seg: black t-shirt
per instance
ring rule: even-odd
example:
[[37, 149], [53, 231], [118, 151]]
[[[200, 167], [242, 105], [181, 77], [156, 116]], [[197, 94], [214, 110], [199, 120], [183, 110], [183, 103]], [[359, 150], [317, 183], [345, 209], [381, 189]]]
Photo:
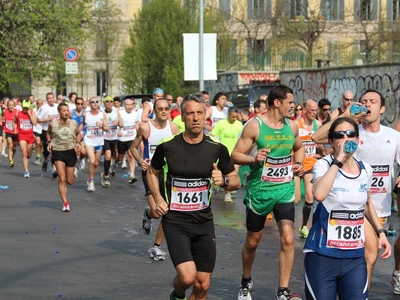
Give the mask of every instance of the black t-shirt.
[[[164, 179], [166, 190], [166, 195], [162, 190], [161, 193], [170, 207], [169, 211], [163, 218], [169, 221], [177, 222], [196, 223], [203, 223], [212, 220], [211, 203], [211, 187], [209, 184], [205, 185], [206, 180], [211, 178], [214, 162], [218, 166], [222, 173], [226, 175], [234, 171], [234, 165], [225, 146], [218, 142], [211, 139], [208, 135], [204, 135], [203, 140], [197, 144], [189, 144], [183, 139], [183, 135], [179, 134], [162, 141], [157, 147], [151, 162], [152, 167], [157, 170], [161, 170], [164, 166]], [[191, 211], [185, 211], [171, 210], [171, 204], [172, 196], [171, 192], [172, 184], [174, 184], [174, 194], [177, 198], [191, 203], [189, 198], [191, 198], [194, 206], [198, 204], [201, 196], [208, 194], [207, 200], [208, 204], [207, 208]], [[184, 192], [179, 193], [179, 187], [183, 187]], [[198, 179], [191, 181], [189, 179]], [[202, 189], [198, 188], [203, 185]], [[189, 189], [190, 193], [186, 193]], [[204, 191], [201, 194], [200, 190]]]

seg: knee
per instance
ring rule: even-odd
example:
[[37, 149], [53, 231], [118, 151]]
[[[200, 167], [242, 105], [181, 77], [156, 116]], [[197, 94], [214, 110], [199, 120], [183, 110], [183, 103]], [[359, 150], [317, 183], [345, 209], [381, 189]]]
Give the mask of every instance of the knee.
[[244, 247], [245, 247], [247, 251], [253, 252], [256, 251], [257, 247], [259, 246], [260, 242], [261, 239], [257, 238], [250, 238], [248, 239], [247, 239], [245, 244]]
[[66, 179], [66, 183], [69, 185], [72, 185], [74, 182], [74, 178], [70, 178], [72, 179]]
[[293, 232], [291, 233], [287, 233], [282, 235], [280, 240], [282, 248], [294, 248], [294, 236]]
[[196, 280], [193, 285], [193, 289], [195, 290], [197, 295], [203, 295], [207, 293], [209, 289], [210, 285], [210, 282], [208, 281], [200, 281]]
[[180, 274], [180, 280], [182, 285], [185, 286], [190, 286], [194, 284], [196, 278], [195, 274], [196, 273], [192, 274], [189, 272], [188, 272], [184, 274]]
[[65, 185], [67, 183], [66, 179], [67, 178], [63, 175], [58, 174], [58, 182], [61, 184]]

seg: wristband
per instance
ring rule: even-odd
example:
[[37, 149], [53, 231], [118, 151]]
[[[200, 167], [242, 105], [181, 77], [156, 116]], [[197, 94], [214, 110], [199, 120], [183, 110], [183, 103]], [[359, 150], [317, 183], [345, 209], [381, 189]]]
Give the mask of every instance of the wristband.
[[336, 158], [332, 160], [334, 161], [331, 162], [331, 166], [334, 165], [339, 166], [337, 167], [342, 168], [343, 167], [343, 163], [338, 160]]
[[381, 234], [383, 232], [387, 237], [387, 230], [383, 228], [380, 228], [382, 229], [378, 229], [376, 232], [379, 239], [380, 232]]

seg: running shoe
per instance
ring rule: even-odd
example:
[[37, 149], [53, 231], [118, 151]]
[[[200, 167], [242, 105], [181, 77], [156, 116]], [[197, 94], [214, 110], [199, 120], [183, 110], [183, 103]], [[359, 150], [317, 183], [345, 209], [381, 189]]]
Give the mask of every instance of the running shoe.
[[400, 294], [400, 277], [394, 274], [394, 270], [391, 277], [391, 283], [393, 286], [393, 292], [396, 294]]
[[131, 173], [129, 177], [129, 184], [132, 184], [138, 181], [138, 178], [133, 174], [135, 173]]
[[125, 160], [124, 162], [123, 160], [121, 168], [124, 169], [128, 168], [127, 167], [127, 164]]
[[254, 281], [250, 280], [245, 287], [242, 286], [239, 291], [238, 298], [238, 300], [250, 300], [252, 299], [251, 294], [252, 292], [253, 282]]
[[90, 192], [94, 192], [95, 190], [94, 181], [92, 180], [88, 180], [87, 183], [87, 191]]
[[78, 177], [79, 176], [79, 172], [77, 167], [75, 167], [74, 172], [74, 177]]
[[147, 211], [151, 209], [150, 208], [149, 206], [146, 206], [143, 210], [142, 218], [142, 222], [141, 227], [143, 231], [144, 234], [149, 235], [151, 231], [152, 225], [151, 217], [150, 219], [147, 215]]
[[106, 177], [103, 172], [102, 174], [101, 172], [101, 183], [103, 187], [108, 187], [110, 186], [110, 182], [108, 174]]
[[3, 157], [7, 158], [8, 157], [8, 153], [7, 155], [3, 150], [2, 155]]
[[58, 174], [56, 170], [53, 170], [52, 173], [52, 177], [53, 179], [58, 177]]
[[70, 208], [68, 203], [65, 205], [63, 205], [62, 211], [65, 212], [70, 212]]
[[14, 159], [11, 159], [9, 165], [10, 167], [14, 167], [15, 163], [14, 164]]
[[29, 170], [28, 172], [27, 170], [24, 174], [24, 178], [29, 178], [30, 176]]
[[308, 237], [309, 233], [309, 228], [308, 230], [307, 226], [302, 226], [299, 230], [299, 236], [300, 238], [304, 238], [306, 239]]
[[164, 261], [165, 259], [165, 255], [166, 255], [164, 251], [158, 246], [154, 246], [148, 250], [150, 257], [151, 258], [156, 261]]
[[41, 158], [39, 157], [37, 157], [34, 163], [36, 165], [40, 165], [41, 163]]
[[114, 177], [116, 175], [116, 171], [115, 171], [114, 167], [110, 166], [110, 170], [109, 171], [110, 175]]
[[292, 294], [290, 290], [286, 289], [282, 292], [277, 292], [275, 298], [275, 300], [302, 300], [301, 296], [298, 294]]
[[42, 170], [43, 172], [47, 171], [48, 164], [48, 160], [44, 160], [42, 166]]
[[174, 297], [174, 290], [172, 290], [169, 294], [169, 298], [167, 299], [172, 300], [186, 300], [186, 297], [182, 298], [180, 298]]
[[226, 193], [224, 199], [225, 203], [232, 203], [233, 201], [230, 193]]
[[85, 159], [81, 159], [83, 160], [80, 160], [79, 164], [79, 168], [80, 170], [84, 170], [85, 168]]

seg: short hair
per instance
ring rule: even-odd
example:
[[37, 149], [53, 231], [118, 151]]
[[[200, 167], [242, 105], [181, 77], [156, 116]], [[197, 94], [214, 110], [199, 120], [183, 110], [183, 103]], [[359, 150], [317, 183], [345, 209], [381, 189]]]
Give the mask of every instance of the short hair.
[[81, 97], [77, 97], [75, 100], [75, 102], [79, 100], [83, 100], [81, 101], [84, 102], [84, 99]]
[[328, 139], [331, 139], [332, 141], [334, 133], [337, 126], [345, 122], [350, 123], [355, 131], [356, 131], [356, 135], [358, 138], [359, 134], [359, 128], [356, 122], [352, 119], [348, 117], [344, 117], [342, 118], [338, 118], [334, 120], [329, 129], [328, 134]]
[[318, 103], [318, 107], [321, 109], [326, 105], [327, 105], [331, 106], [331, 102], [327, 99], [325, 98], [321, 98], [323, 99], [320, 99]]
[[73, 95], [76, 95], [77, 97], [77, 93], [75, 92], [70, 92], [68, 96], [69, 99], [71, 99]]
[[58, 103], [57, 110], [60, 112], [63, 106], [69, 107], [67, 103], [64, 101], [62, 102], [59, 104]]
[[150, 102], [150, 98], [146, 96], [144, 96], [141, 101], [141, 104], [144, 104], [146, 102]]
[[267, 107], [267, 100], [266, 100], [259, 99], [255, 101], [254, 104], [254, 108], [260, 108], [261, 104], [264, 103]]
[[200, 92], [202, 93], [200, 94], [206, 95], [210, 95], [209, 91], [205, 90], [204, 90]]
[[247, 109], [243, 109], [239, 112], [242, 114], [248, 115], [249, 117], [249, 111]]
[[121, 102], [120, 96], [119, 98], [118, 96], [113, 98], [115, 103], [117, 101], [120, 102]]
[[383, 95], [378, 91], [373, 89], [367, 89], [360, 97], [360, 101], [361, 103], [361, 99], [365, 94], [370, 93], [375, 93], [379, 95], [381, 103], [380, 107], [386, 106], [385, 105], [385, 99]]
[[287, 94], [293, 94], [293, 90], [289, 87], [285, 85], [281, 84], [282, 85], [277, 85], [273, 87], [268, 96], [268, 102], [267, 102], [269, 107], [272, 107], [275, 99], [277, 99], [281, 102], [285, 99], [287, 98]]
[[181, 103], [181, 109], [182, 115], [184, 115], [186, 111], [186, 103], [189, 101], [194, 101], [198, 103], [202, 103], [204, 108], [204, 111], [206, 111], [206, 107], [204, 98], [202, 93], [194, 93], [186, 95]]
[[[168, 101], [164, 98], [159, 98], [161, 99], [156, 99], [158, 100], [154, 101], [153, 105], [154, 109], [154, 111], [157, 107], [158, 102], [162, 101], [166, 101], [168, 104]], [[168, 105], [169, 107], [169, 104]]]
[[216, 104], [216, 102], [220, 97], [224, 96], [227, 97], [227, 96], [226, 94], [222, 92], [219, 92], [214, 96], [213, 101], [213, 106], [217, 105]]
[[235, 107], [229, 107], [228, 111], [228, 115], [232, 114], [233, 113], [239, 113], [239, 108]]
[[46, 99], [49, 95], [53, 95], [54, 97], [54, 93], [53, 92], [50, 92], [46, 93]]

